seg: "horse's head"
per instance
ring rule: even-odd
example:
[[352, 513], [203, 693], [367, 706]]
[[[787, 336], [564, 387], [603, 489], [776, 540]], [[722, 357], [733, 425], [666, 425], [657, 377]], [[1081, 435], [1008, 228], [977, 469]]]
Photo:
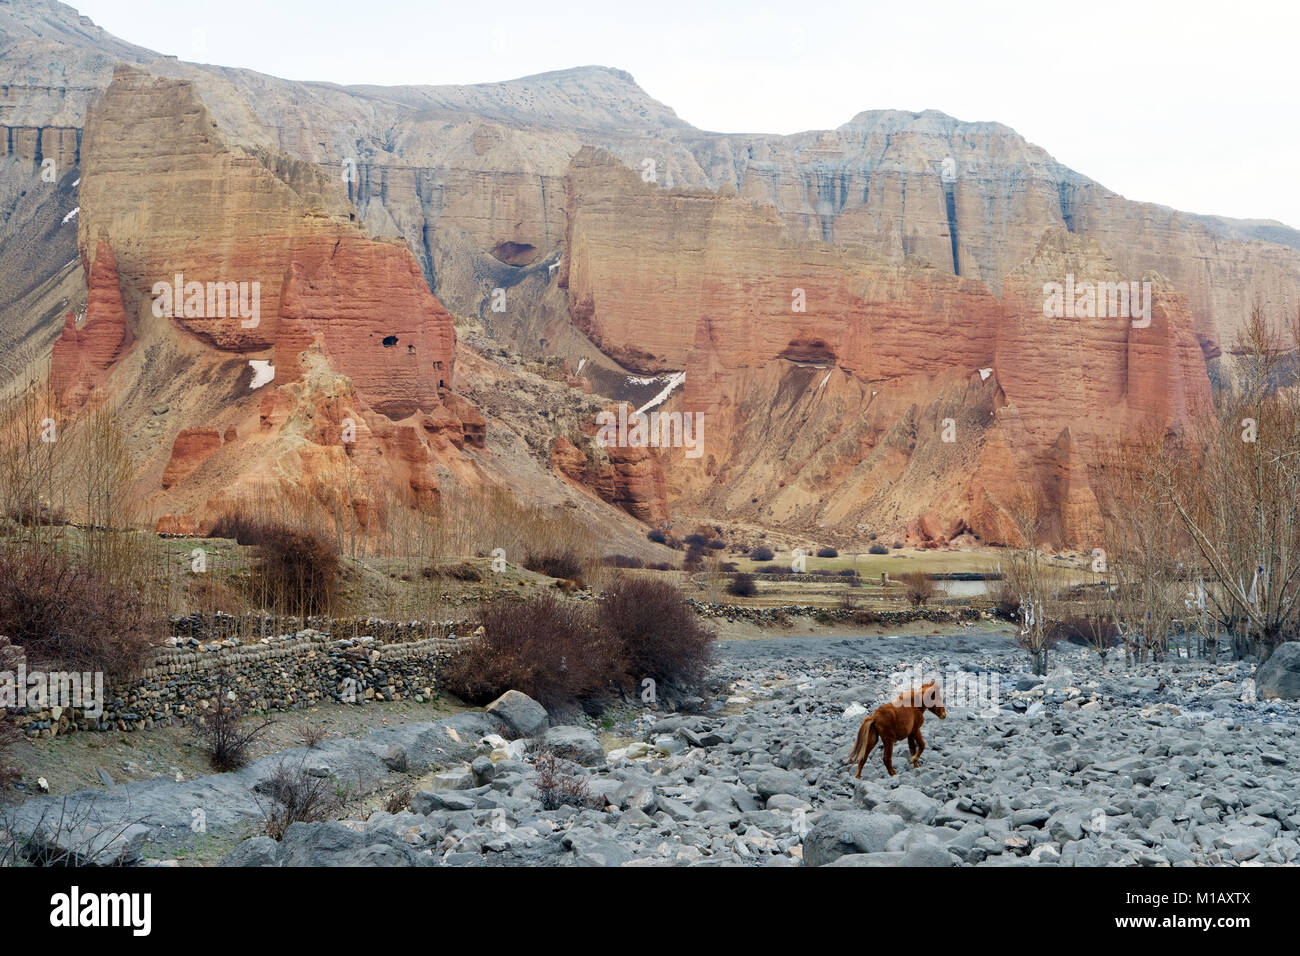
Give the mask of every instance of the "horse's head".
[[921, 705], [924, 709], [933, 713], [941, 719], [946, 719], [947, 713], [944, 704], [940, 685], [935, 680], [921, 686]]

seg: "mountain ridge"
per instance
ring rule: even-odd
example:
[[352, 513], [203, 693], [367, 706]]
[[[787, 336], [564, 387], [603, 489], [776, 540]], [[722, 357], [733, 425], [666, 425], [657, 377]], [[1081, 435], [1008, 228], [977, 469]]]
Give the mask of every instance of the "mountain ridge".
[[[357, 377], [347, 407], [367, 416], [366, 440], [394, 461], [394, 480], [427, 497], [443, 486], [519, 480], [500, 454], [529, 401], [544, 401], [550, 423], [541, 435], [515, 434], [566, 495], [583, 492], [647, 522], [684, 514], [798, 529], [871, 527], [921, 540], [1007, 540], [1004, 488], [1027, 481], [1048, 495], [1047, 535], [1061, 544], [1095, 538], [1100, 514], [1092, 485], [1105, 448], [1147, 415], [1181, 429], [1216, 378], [1233, 375], [1232, 339], [1256, 300], [1281, 317], [1300, 300], [1300, 237], [1270, 224], [1197, 216], [1121, 198], [996, 121], [965, 122], [937, 111], [862, 110], [839, 128], [786, 135], [713, 133], [692, 127], [618, 69], [591, 65], [488, 84], [386, 87], [294, 82], [242, 69], [193, 64], [108, 40], [64, 5], [44, 1], [41, 37], [0, 3], [2, 59], [0, 121], [8, 130], [0, 180], [7, 235], [49, 230], [50, 205], [17, 201], [44, 157], [56, 156], [65, 191], [80, 183], [80, 214], [55, 228], [39, 296], [0, 305], [0, 334], [27, 342], [46, 342], [90, 301], [94, 313], [116, 274], [126, 314], [111, 321], [179, 356], [193, 347], [174, 335], [198, 336], [199, 348], [262, 358], [271, 347], [303, 375], [262, 391], [268, 461], [295, 462], [323, 486], [347, 473], [349, 459], [320, 444], [337, 430], [286, 431], [313, 414], [342, 414], [325, 396], [336, 373]], [[707, 411], [715, 444], [699, 462], [679, 462], [670, 451], [606, 450], [593, 443], [589, 401], [637, 400], [663, 387], [635, 379], [686, 373], [664, 411]], [[184, 266], [262, 283], [271, 315], [256, 333], [178, 319], [164, 327], [146, 313], [151, 281]], [[1103, 321], [1043, 325], [1041, 287], [1067, 268], [1110, 280], [1151, 281], [1157, 304], [1150, 329]], [[398, 283], [425, 323], [455, 322], [455, 363], [443, 344], [417, 419], [397, 421], [381, 338], [408, 345], [417, 358], [448, 332], [423, 325], [387, 330], [378, 281]], [[570, 392], [536, 393], [480, 427], [464, 393], [492, 406], [493, 363], [510, 356], [557, 367]], [[96, 384], [123, 394], [153, 373], [135, 351], [96, 358]], [[161, 509], [201, 509], [209, 476], [201, 466], [153, 496]], [[249, 404], [211, 401], [202, 406], [241, 436], [253, 426]], [[85, 85], [25, 87], [43, 48], [62, 76]], [[77, 255], [96, 295], [52, 280]], [[944, 448], [935, 423], [961, 419], [971, 431], [959, 448]], [[403, 247], [436, 303], [418, 297], [391, 247]], [[132, 138], [142, 123], [187, 130], [149, 145]], [[356, 235], [337, 264], [327, 250], [332, 229]], [[782, 421], [802, 423], [798, 442], [770, 440]], [[261, 189], [260, 166], [288, 191]], [[349, 315], [347, 333], [328, 325], [332, 313]], [[167, 464], [166, 444], [140, 454]], [[109, 68], [118, 53], [137, 62]]]

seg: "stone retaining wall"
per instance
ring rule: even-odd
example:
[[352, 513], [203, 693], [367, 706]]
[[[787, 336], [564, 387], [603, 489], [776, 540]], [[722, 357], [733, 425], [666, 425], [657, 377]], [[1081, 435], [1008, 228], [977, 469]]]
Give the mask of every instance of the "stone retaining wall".
[[867, 608], [828, 607], [811, 605], [787, 605], [771, 607], [756, 607], [697, 601], [687, 597], [687, 602], [702, 616], [712, 618], [724, 618], [731, 621], [742, 620], [762, 626], [775, 625], [790, 617], [805, 616], [829, 623], [896, 626], [918, 621], [945, 623], [971, 622], [992, 617], [991, 607], [969, 602], [954, 606], [928, 606], [878, 610]]
[[[314, 630], [242, 646], [203, 645], [161, 648], [137, 681], [127, 688], [105, 688], [104, 712], [98, 719], [86, 717], [83, 710], [56, 706], [7, 708], [10, 719], [30, 736], [49, 737], [75, 731], [131, 731], [182, 722], [207, 706], [213, 698], [218, 674], [223, 670], [233, 677], [236, 687], [254, 700], [256, 709], [284, 711], [307, 707], [326, 700], [361, 703], [374, 700], [429, 699], [436, 689], [439, 665], [466, 639], [440, 638], [384, 643], [369, 637], [337, 639]], [[11, 665], [15, 670], [22, 662], [20, 658]]]

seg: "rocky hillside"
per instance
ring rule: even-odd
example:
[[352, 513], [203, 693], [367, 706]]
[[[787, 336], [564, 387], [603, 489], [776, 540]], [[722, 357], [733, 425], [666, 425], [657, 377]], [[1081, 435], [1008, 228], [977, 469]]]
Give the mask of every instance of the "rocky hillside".
[[[116, 40], [61, 3], [0, 3], [0, 119], [7, 152], [0, 164], [1, 272], [0, 341], [40, 356], [63, 327], [53, 373], [70, 405], [102, 393], [123, 396], [140, 423], [162, 402], [177, 411], [161, 426], [136, 434], [156, 512], [204, 514], [230, 489], [272, 481], [337, 486], [355, 471], [428, 498], [448, 483], [533, 488], [603, 516], [611, 504], [642, 521], [703, 517], [799, 530], [908, 534], [913, 540], [1006, 540], [1005, 492], [1021, 480], [1040, 488], [1048, 504], [1047, 535], [1059, 543], [1088, 543], [1101, 520], [1092, 485], [1100, 456], [1142, 421], [1179, 428], [1231, 366], [1234, 334], [1257, 300], [1277, 320], [1300, 301], [1300, 234], [1279, 224], [1194, 216], [1116, 196], [997, 123], [965, 123], [939, 113], [863, 112], [837, 129], [786, 136], [719, 135], [690, 127], [621, 71], [595, 66], [477, 86], [388, 88], [292, 82], [247, 71], [184, 63]], [[618, 399], [704, 415], [703, 454], [599, 447], [593, 411]], [[1043, 285], [1073, 276], [1089, 282], [1151, 283], [1147, 322], [1104, 316], [1044, 318]], [[200, 309], [155, 315], [155, 286], [179, 274], [199, 283], [258, 283], [261, 313], [256, 324]], [[506, 358], [558, 361], [554, 388], [523, 383]], [[165, 489], [160, 480], [177, 448], [211, 453]], [[249, 361], [275, 365], [273, 382], [253, 392]], [[219, 441], [175, 441], [191, 429], [215, 430]], [[359, 425], [356, 442], [339, 441], [346, 418]]]

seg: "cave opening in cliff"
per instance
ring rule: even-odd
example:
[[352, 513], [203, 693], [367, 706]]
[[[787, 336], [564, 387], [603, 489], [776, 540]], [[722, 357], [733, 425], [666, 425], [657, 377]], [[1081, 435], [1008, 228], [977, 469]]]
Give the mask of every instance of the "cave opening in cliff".
[[391, 348], [396, 346], [398, 342], [398, 337], [395, 335], [388, 335], [382, 341], [383, 348]]
[[496, 244], [492, 253], [494, 257], [505, 264], [517, 266], [529, 265], [537, 258], [538, 252], [537, 248], [532, 243], [509, 241], [503, 241]]
[[838, 358], [832, 346], [825, 340], [821, 338], [804, 338], [800, 337], [791, 340], [783, 351], [779, 353], [779, 357], [793, 362], [820, 364], [835, 364]]

